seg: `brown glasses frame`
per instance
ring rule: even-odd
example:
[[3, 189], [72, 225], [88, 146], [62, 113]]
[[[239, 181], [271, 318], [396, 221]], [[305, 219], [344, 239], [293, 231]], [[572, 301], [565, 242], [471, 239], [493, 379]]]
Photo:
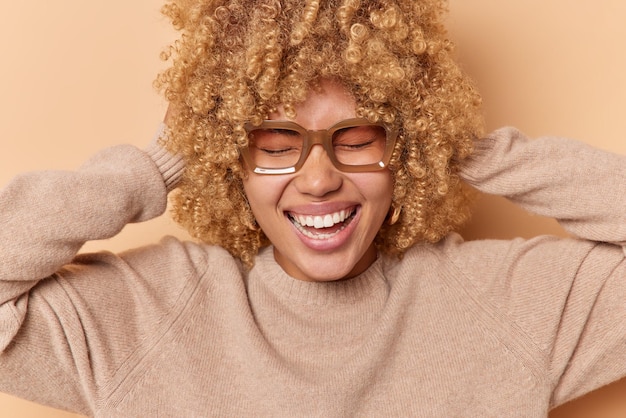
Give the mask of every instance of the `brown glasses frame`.
[[[296, 131], [304, 137], [303, 150], [298, 160], [293, 166], [281, 168], [274, 168], [260, 167], [255, 164], [249, 152], [249, 147], [242, 148], [242, 155], [245, 162], [254, 173], [275, 175], [280, 174], [289, 174], [297, 172], [304, 164], [313, 146], [317, 144], [321, 145], [335, 167], [339, 170], [345, 172], [366, 172], [383, 170], [387, 167], [392, 155], [398, 133], [397, 129], [382, 123], [374, 123], [362, 118], [355, 118], [342, 121], [327, 129], [321, 130], [307, 130], [295, 122], [266, 120], [259, 125], [249, 123], [243, 124], [247, 134], [257, 129], [286, 129]], [[376, 163], [364, 165], [349, 165], [343, 164], [336, 159], [332, 144], [332, 136], [339, 130], [359, 126], [379, 126], [384, 128], [386, 132], [386, 143], [382, 159]]]

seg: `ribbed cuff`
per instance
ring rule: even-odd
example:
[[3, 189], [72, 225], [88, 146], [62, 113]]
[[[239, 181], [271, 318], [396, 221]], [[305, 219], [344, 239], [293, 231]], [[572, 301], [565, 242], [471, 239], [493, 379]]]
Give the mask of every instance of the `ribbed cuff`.
[[463, 161], [460, 173], [461, 178], [471, 185], [476, 186], [488, 177], [493, 175], [494, 171], [499, 169], [498, 165], [501, 164], [502, 153], [502, 149], [498, 152], [494, 151], [497, 147], [504, 148], [510, 148], [512, 139], [521, 136], [520, 132], [516, 128], [506, 127], [501, 128], [478, 140], [474, 144], [474, 149], [470, 157]]
[[167, 139], [168, 129], [164, 122], [161, 122], [153, 139], [145, 151], [157, 166], [163, 177], [168, 194], [171, 190], [175, 189], [179, 182], [185, 167], [185, 163], [181, 155], [173, 155], [159, 144], [160, 139]]

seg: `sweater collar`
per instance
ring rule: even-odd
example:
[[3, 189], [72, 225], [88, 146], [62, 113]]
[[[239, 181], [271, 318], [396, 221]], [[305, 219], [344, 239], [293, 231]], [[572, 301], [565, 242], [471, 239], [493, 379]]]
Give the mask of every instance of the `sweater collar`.
[[327, 282], [308, 282], [296, 279], [288, 275], [274, 259], [273, 246], [262, 248], [255, 260], [255, 265], [251, 271], [249, 278], [251, 282], [259, 280], [273, 293], [280, 297], [297, 303], [322, 305], [329, 304], [351, 304], [367, 298], [373, 293], [388, 288], [383, 271], [383, 262], [380, 257], [364, 272], [360, 275], [350, 279]]

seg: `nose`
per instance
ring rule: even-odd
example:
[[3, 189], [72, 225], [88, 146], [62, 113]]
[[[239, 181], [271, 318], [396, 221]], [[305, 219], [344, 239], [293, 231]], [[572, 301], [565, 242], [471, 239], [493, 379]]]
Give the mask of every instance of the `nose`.
[[321, 144], [315, 144], [312, 148], [304, 164], [296, 174], [294, 181], [295, 186], [300, 193], [311, 195], [317, 197], [322, 197], [341, 188], [343, 181], [341, 173], [334, 166], [328, 155]]

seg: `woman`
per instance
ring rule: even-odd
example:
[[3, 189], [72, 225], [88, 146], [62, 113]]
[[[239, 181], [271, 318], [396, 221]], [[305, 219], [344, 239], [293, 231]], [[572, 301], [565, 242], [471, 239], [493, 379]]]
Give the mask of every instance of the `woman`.
[[[528, 141], [515, 129], [503, 129], [482, 139], [477, 93], [451, 60], [440, 18], [443, 7], [439, 2], [309, 4], [272, 2], [254, 7], [240, 3], [172, 2], [165, 10], [183, 34], [171, 68], [158, 80], [172, 106], [161, 141], [143, 151], [121, 146], [99, 153], [77, 173], [37, 173], [18, 177], [2, 191], [2, 268], [2, 389], [53, 405], [97, 416], [317, 415], [468, 416], [541, 416], [555, 406], [624, 375], [624, 220], [622, 216], [625, 159], [557, 138]], [[453, 231], [466, 217], [467, 195], [458, 176], [483, 191], [506, 196], [529, 210], [558, 218], [578, 239], [539, 238], [531, 240], [463, 242]], [[164, 239], [160, 244], [120, 254], [74, 255], [85, 241], [115, 235], [126, 223], [148, 219], [164, 211], [167, 192], [177, 187], [175, 215], [203, 244]], [[50, 381], [63, 381], [63, 392], [49, 386]]]

